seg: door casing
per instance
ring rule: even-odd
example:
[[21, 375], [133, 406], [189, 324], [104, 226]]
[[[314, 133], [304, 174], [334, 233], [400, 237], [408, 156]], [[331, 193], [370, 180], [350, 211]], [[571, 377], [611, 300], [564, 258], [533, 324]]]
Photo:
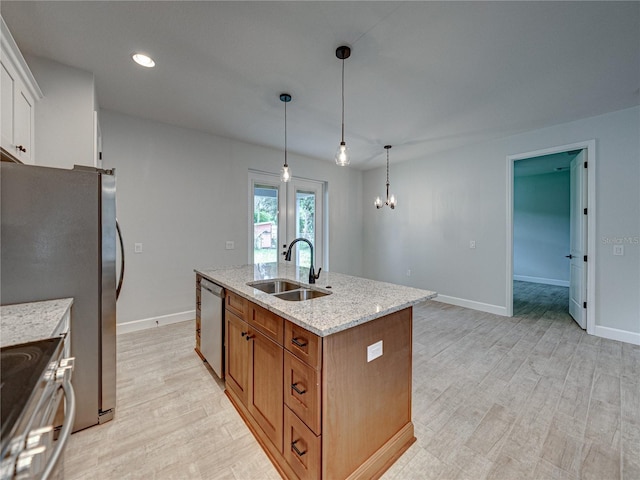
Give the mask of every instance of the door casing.
[[595, 294], [596, 234], [596, 141], [593, 139], [571, 144], [556, 146], [544, 149], [508, 155], [506, 159], [507, 167], [507, 184], [506, 221], [507, 225], [506, 232], [506, 286], [505, 297], [506, 313], [509, 317], [513, 316], [513, 231], [514, 189], [514, 162], [523, 159], [559, 153], [567, 151], [584, 149], [587, 153], [588, 166], [587, 171], [587, 203], [588, 207], [587, 232], [587, 246], [585, 254], [587, 258], [586, 266], [587, 270], [587, 288], [586, 292], [587, 312], [586, 330], [588, 334], [595, 335], [595, 316], [596, 298]]

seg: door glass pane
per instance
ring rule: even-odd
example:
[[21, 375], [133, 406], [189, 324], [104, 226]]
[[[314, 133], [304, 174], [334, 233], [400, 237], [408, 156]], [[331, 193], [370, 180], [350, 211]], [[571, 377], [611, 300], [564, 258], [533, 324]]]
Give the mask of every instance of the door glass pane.
[[[295, 238], [301, 237], [305, 238], [311, 242], [315, 249], [316, 243], [315, 238], [316, 198], [315, 193], [296, 190], [295, 199], [295, 213], [296, 217], [295, 222]], [[297, 246], [297, 265], [310, 266], [310, 250], [308, 245], [301, 241]]]
[[254, 201], [253, 218], [253, 233], [254, 263], [278, 262], [278, 251], [277, 247], [278, 243], [278, 187], [255, 184], [253, 194]]

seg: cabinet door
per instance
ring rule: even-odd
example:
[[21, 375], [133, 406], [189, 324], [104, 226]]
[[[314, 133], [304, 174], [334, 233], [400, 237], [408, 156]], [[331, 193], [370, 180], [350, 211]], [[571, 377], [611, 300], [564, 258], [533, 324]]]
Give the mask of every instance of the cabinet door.
[[1, 144], [9, 153], [14, 154], [13, 144], [14, 130], [14, 105], [13, 96], [15, 79], [11, 72], [4, 64], [0, 64], [1, 67], [0, 72], [1, 76], [0, 80], [1, 98], [1, 119], [0, 123], [1, 133]]
[[17, 157], [24, 163], [33, 164], [33, 135], [32, 130], [34, 117], [33, 106], [33, 102], [23, 89], [14, 91], [15, 110], [14, 113], [14, 128], [15, 142], [18, 150]]
[[226, 386], [231, 389], [242, 402], [243, 404], [247, 405], [249, 382], [249, 352], [250, 343], [246, 340], [248, 333], [248, 324], [232, 313], [228, 310], [225, 311], [226, 327], [225, 370], [226, 380]]
[[249, 394], [249, 411], [253, 417], [281, 454], [282, 453], [283, 419], [283, 391], [282, 387], [283, 371], [283, 350], [281, 346], [270, 340], [255, 329], [251, 329], [249, 342], [251, 351], [250, 357]]
[[1, 77], [1, 99], [2, 103], [1, 118], [1, 143], [3, 148], [22, 162], [29, 164], [34, 163], [33, 148], [34, 136], [33, 132], [34, 118], [33, 100], [20, 80], [18, 74], [10, 64], [2, 62]]

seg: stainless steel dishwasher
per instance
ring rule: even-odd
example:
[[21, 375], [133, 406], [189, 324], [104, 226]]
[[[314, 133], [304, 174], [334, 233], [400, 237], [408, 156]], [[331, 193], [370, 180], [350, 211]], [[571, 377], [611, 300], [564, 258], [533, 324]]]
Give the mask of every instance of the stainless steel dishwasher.
[[224, 379], [224, 299], [225, 293], [224, 288], [209, 281], [203, 278], [200, 283], [201, 287], [201, 353], [220, 379]]

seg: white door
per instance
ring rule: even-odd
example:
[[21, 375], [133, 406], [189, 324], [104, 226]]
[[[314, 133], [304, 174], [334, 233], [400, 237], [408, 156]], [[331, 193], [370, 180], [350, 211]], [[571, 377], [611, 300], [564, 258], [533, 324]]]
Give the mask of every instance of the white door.
[[254, 172], [250, 172], [250, 190], [249, 253], [249, 263], [255, 264], [260, 263], [270, 263], [284, 261], [283, 257], [279, 255], [280, 247], [286, 243], [286, 190], [282, 185], [278, 176]]
[[[323, 221], [324, 183], [315, 181], [299, 179], [294, 176], [289, 183], [282, 183], [277, 175], [254, 172], [250, 172], [250, 214], [249, 237], [249, 263], [265, 263], [282, 262], [288, 246], [293, 239], [302, 237], [307, 239], [314, 245], [314, 266], [317, 272], [318, 267], [324, 267], [324, 236]], [[306, 242], [298, 242], [295, 247], [295, 264], [307, 267], [310, 262], [310, 250]]]
[[[323, 217], [323, 196], [324, 186], [322, 182], [294, 178], [287, 185], [287, 229], [286, 240], [287, 245], [296, 238], [305, 238], [311, 242], [314, 247], [314, 265], [316, 272], [319, 267], [323, 267], [323, 250], [324, 250], [322, 221]], [[298, 242], [295, 246], [295, 254], [296, 264], [307, 267], [310, 263], [310, 248], [305, 242]], [[287, 252], [284, 246], [282, 251]]]
[[586, 302], [587, 280], [586, 256], [587, 234], [587, 217], [586, 213], [587, 203], [587, 197], [586, 150], [582, 150], [571, 162], [570, 169], [570, 275], [569, 302], [569, 310], [570, 314], [582, 329], [586, 329]]

